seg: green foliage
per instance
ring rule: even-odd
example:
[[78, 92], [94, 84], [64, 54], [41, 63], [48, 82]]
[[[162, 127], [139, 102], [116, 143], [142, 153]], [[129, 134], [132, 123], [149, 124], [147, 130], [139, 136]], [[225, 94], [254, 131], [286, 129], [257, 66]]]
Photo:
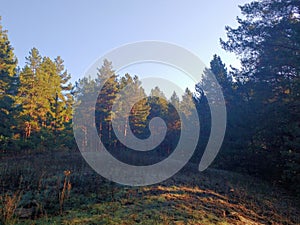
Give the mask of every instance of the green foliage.
[[[26, 59], [26, 65], [18, 71], [16, 59], [6, 31], [0, 28], [0, 151], [10, 150], [31, 152], [58, 149], [75, 149], [76, 144], [73, 137], [72, 116], [75, 97], [80, 107], [83, 126], [74, 128], [82, 133], [84, 143], [78, 143], [88, 148], [86, 141], [89, 134], [87, 111], [95, 114], [95, 121], [98, 133], [105, 145], [124, 154], [127, 149], [117, 140], [111, 122], [116, 118], [123, 122], [118, 124], [116, 129], [126, 136], [130, 130], [139, 138], [146, 138], [150, 135], [149, 126], [151, 118], [160, 117], [165, 121], [168, 129], [166, 137], [159, 147], [147, 156], [168, 156], [176, 146], [182, 125], [179, 114], [192, 126], [196, 121], [192, 120], [192, 108], [196, 105], [201, 122], [201, 135], [195, 155], [198, 161], [209, 138], [211, 119], [205, 92], [215, 93], [215, 88], [205, 89], [210, 81], [207, 76], [211, 72], [215, 75], [224, 95], [227, 109], [227, 131], [222, 148], [215, 165], [219, 167], [256, 175], [282, 184], [293, 191], [299, 192], [300, 156], [299, 140], [300, 102], [300, 6], [298, 0], [262, 0], [252, 2], [240, 7], [243, 17], [237, 18], [238, 28], [226, 27], [228, 40], [221, 40], [221, 44], [224, 49], [237, 54], [241, 61], [242, 68], [228, 70], [219, 56], [214, 55], [209, 68], [204, 73], [203, 80], [196, 87], [198, 93], [193, 93], [187, 89], [180, 100], [175, 91], [169, 100], [158, 87], [153, 88], [148, 98], [138, 77], [127, 74], [121, 77], [115, 73], [111, 62], [105, 60], [98, 70], [98, 75], [96, 79], [87, 78], [77, 81], [75, 87], [70, 83], [70, 75], [64, 67], [64, 61], [59, 57], [52, 59], [40, 55], [38, 49], [33, 48]], [[96, 93], [98, 97], [96, 106], [88, 109], [84, 106], [89, 104]], [[214, 97], [213, 102], [217, 104], [219, 100]], [[181, 114], [175, 108], [180, 108]]]
[[[174, 149], [180, 134], [181, 124], [178, 112], [172, 104], [176, 105], [184, 114], [185, 119], [190, 120], [191, 110], [195, 105], [193, 99], [192, 92], [187, 89], [181, 102], [175, 92], [169, 101], [158, 86], [151, 90], [150, 96], [147, 97], [138, 77], [128, 74], [118, 77], [113, 70], [112, 63], [105, 59], [101, 67], [100, 67], [97, 79], [85, 78], [77, 82], [75, 92], [79, 107], [76, 109], [83, 121], [87, 121], [86, 115], [95, 110], [95, 120], [98, 134], [105, 146], [109, 148], [117, 154], [125, 156], [125, 151], [118, 151], [121, 149], [125, 149], [129, 151], [117, 138], [112, 126], [112, 120], [116, 121], [116, 129], [126, 137], [130, 129], [137, 138], [146, 138], [150, 135], [149, 128], [150, 120], [155, 117], [161, 117], [166, 123], [168, 130], [165, 140], [159, 148], [155, 149], [155, 153], [148, 157], [152, 157], [170, 154]], [[83, 122], [81, 126], [75, 128], [82, 137], [81, 148], [88, 148], [87, 137], [90, 128]], [[89, 98], [91, 101], [96, 93], [97, 99], [96, 107], [88, 109], [86, 105], [94, 105], [89, 103]], [[127, 158], [135, 158], [130, 152]], [[151, 132], [158, 132], [156, 130]], [[193, 123], [193, 121], [188, 122]]]
[[[100, 137], [104, 136], [109, 137], [105, 139], [108, 140], [108, 145], [113, 144], [110, 142], [112, 135], [112, 131], [111, 120], [114, 113], [112, 110], [112, 107], [116, 97], [119, 87], [118, 88], [117, 76], [114, 71], [112, 67], [112, 63], [105, 59], [102, 66], [98, 71], [98, 77], [96, 81], [96, 85], [98, 86], [96, 90], [99, 92], [96, 104], [95, 112], [96, 124]], [[98, 88], [101, 84], [102, 88], [99, 91]]]
[[[18, 80], [16, 76], [16, 71], [17, 61], [14, 55], [13, 50], [7, 35], [7, 31], [3, 29], [0, 23], [0, 107], [1, 105], [0, 112], [0, 151], [3, 151], [8, 148], [13, 137], [13, 132], [15, 129], [16, 124], [14, 119], [17, 109], [15, 105], [15, 97], [18, 86]], [[0, 21], [1, 23], [1, 16]]]
[[64, 68], [63, 61], [59, 56], [53, 61], [48, 57], [42, 57], [37, 49], [33, 48], [26, 59], [27, 60], [26, 65], [20, 72], [20, 84], [17, 101], [20, 106], [21, 104], [22, 109], [18, 117], [18, 121], [20, 137], [33, 141], [37, 146], [41, 145], [42, 148], [46, 147], [46, 149], [55, 145], [62, 145], [65, 140], [60, 138], [65, 136], [67, 131], [69, 136], [72, 135], [69, 131], [72, 118], [72, 109], [73, 101], [72, 90], [73, 88], [70, 82], [70, 76]]
[[244, 19], [238, 18], [239, 27], [235, 29], [228, 26], [226, 28], [228, 39], [227, 41], [220, 40], [224, 49], [235, 53], [241, 58], [241, 62], [243, 66], [243, 71], [242, 75], [249, 77], [254, 76], [257, 78], [261, 77], [261, 80], [271, 80], [286, 76], [292, 76], [299, 72], [299, 24], [300, 20], [299, 15], [299, 2], [296, 0], [289, 0], [285, 1], [277, 0], [273, 1], [267, 0], [261, 1], [254, 1], [245, 5], [240, 7], [243, 15]]
[[238, 129], [229, 129], [227, 136], [232, 136], [235, 142], [243, 139], [237, 139], [235, 133], [243, 134], [244, 139], [239, 148], [246, 150], [244, 155], [244, 151], [237, 155], [241, 167], [247, 171], [281, 183], [294, 190], [299, 189], [299, 176], [300, 170], [298, 138], [298, 131], [300, 118], [299, 105], [300, 45], [300, 20], [299, 16], [300, 8], [299, 2], [294, 0], [283, 1], [279, 0], [272, 1], [265, 0], [252, 2], [240, 7], [244, 18], [238, 18], [239, 27], [235, 28], [226, 27], [228, 40], [220, 42], [225, 50], [236, 53], [241, 59], [242, 69], [233, 71], [233, 76], [236, 81], [235, 100], [239, 105], [234, 106], [235, 112], [231, 111], [236, 118], [228, 123]]
[[128, 74], [124, 74], [126, 75], [120, 79], [119, 83], [119, 87], [120, 91], [119, 91], [117, 99], [116, 98], [115, 108], [118, 109], [115, 113], [115, 117], [113, 118], [118, 118], [118, 120], [122, 120], [124, 127], [117, 128], [123, 133], [125, 137], [128, 132], [128, 129], [132, 129], [135, 135], [142, 134], [147, 125], [147, 119], [149, 115], [150, 111], [150, 107], [147, 100], [146, 95], [137, 76], [132, 77]]

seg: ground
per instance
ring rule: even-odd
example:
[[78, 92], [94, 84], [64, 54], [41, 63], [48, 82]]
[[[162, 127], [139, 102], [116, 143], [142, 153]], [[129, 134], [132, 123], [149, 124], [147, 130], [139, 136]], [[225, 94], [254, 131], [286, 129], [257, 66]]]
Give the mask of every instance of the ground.
[[1, 211], [2, 223], [7, 224], [206, 224], [300, 224], [300, 204], [298, 199], [288, 194], [285, 190], [253, 177], [215, 169], [209, 169], [202, 173], [198, 172], [193, 165], [186, 167], [173, 177], [159, 184], [143, 187], [132, 187], [119, 185], [108, 181], [93, 171], [86, 163], [78, 152], [51, 152], [53, 153], [26, 154], [26, 156], [2, 156], [0, 163], [1, 183]]

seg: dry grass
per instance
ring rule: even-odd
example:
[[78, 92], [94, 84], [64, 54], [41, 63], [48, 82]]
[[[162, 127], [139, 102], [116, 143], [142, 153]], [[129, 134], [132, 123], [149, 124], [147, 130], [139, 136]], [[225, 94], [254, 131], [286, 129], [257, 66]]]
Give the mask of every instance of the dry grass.
[[[7, 193], [19, 193], [15, 195], [9, 195], [11, 203], [6, 211], [10, 212], [10, 218], [15, 218], [15, 211], [22, 208], [28, 209], [27, 204], [33, 201], [42, 206], [39, 214], [34, 217], [18, 219], [15, 224], [217, 224], [221, 225], [232, 224], [300, 224], [299, 213], [299, 201], [286, 193], [281, 189], [254, 178], [230, 172], [210, 169], [202, 174], [191, 168], [185, 169], [173, 177], [159, 184], [146, 187], [134, 188], [117, 185], [107, 181], [91, 170], [78, 153], [57, 153], [53, 154], [43, 154], [25, 157], [5, 158], [0, 163], [0, 168], [2, 191], [0, 197], [4, 199]], [[20, 176], [24, 177], [21, 187], [23, 195], [19, 195], [20, 182], [18, 181]]]
[[17, 191], [13, 193], [8, 193], [8, 192], [0, 196], [0, 220], [2, 224], [14, 224], [15, 218], [15, 213], [20, 201], [22, 194], [22, 192], [21, 191]]

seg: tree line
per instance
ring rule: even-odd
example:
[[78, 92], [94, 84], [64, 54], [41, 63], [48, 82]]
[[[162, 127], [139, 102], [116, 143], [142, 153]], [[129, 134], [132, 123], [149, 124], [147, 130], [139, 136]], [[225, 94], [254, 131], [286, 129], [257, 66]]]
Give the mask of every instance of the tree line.
[[[143, 159], [149, 163], [150, 157], [157, 161], [157, 157], [162, 157], [171, 154], [175, 148], [179, 139], [181, 127], [180, 115], [191, 124], [193, 123], [192, 113], [192, 109], [195, 105], [192, 91], [187, 88], [181, 98], [174, 91], [169, 100], [157, 85], [150, 92], [149, 96], [146, 95], [138, 76], [133, 76], [127, 73], [123, 76], [117, 76], [113, 68], [112, 61], [104, 60], [103, 65], [98, 69], [97, 78], [93, 79], [86, 77], [76, 82], [75, 91], [77, 102], [81, 107], [74, 107], [79, 111], [78, 116], [81, 121], [79, 126], [75, 127], [79, 132], [82, 138], [80, 138], [82, 143], [78, 143], [83, 148], [89, 149], [87, 139], [90, 134], [87, 126], [89, 118], [88, 112], [95, 112], [95, 123], [98, 134], [107, 149], [110, 149], [113, 154], [117, 155], [125, 160], [135, 159], [134, 155], [143, 155]], [[120, 141], [116, 135], [116, 131], [122, 134], [125, 139], [131, 131], [136, 138], [145, 139], [154, 133], [159, 132], [160, 127], [150, 133], [150, 121], [156, 117], [160, 117], [165, 121], [167, 129], [166, 137], [162, 143], [155, 149], [146, 153], [138, 153], [129, 149]], [[96, 104], [93, 104], [94, 98], [91, 97], [97, 92], [97, 99]], [[116, 126], [112, 127], [115, 119]], [[142, 163], [135, 161], [130, 163]], [[88, 102], [91, 98], [92, 104]], [[179, 109], [179, 112], [175, 109]]]
[[[203, 78], [196, 86], [194, 92], [187, 89], [181, 99], [174, 92], [169, 100], [158, 87], [153, 88], [147, 97], [138, 76], [127, 74], [119, 77], [113, 69], [113, 63], [106, 60], [99, 66], [97, 79], [86, 78], [79, 80], [73, 86], [70, 82], [70, 76], [64, 67], [63, 60], [59, 57], [53, 60], [48, 57], [41, 57], [37, 49], [33, 48], [26, 59], [25, 68], [19, 68], [6, 32], [0, 27], [0, 106], [0, 135], [1, 151], [42, 150], [53, 150], [53, 148], [76, 149], [72, 131], [72, 116], [74, 100], [88, 99], [88, 94], [98, 92], [98, 98], [95, 110], [95, 122], [98, 134], [112, 154], [126, 162], [134, 153], [119, 142], [112, 127], [112, 118], [118, 118], [126, 122], [116, 128], [126, 136], [130, 130], [139, 138], [143, 139], [149, 137], [149, 121], [156, 116], [160, 117], [165, 121], [168, 128], [166, 138], [157, 149], [149, 152], [146, 158], [154, 155], [165, 157], [172, 153], [180, 135], [181, 124], [179, 112], [174, 108], [179, 107], [189, 123], [193, 123], [190, 115], [192, 107], [196, 107], [201, 127], [200, 139], [192, 161], [199, 162], [210, 133], [211, 118], [205, 91], [203, 88], [208, 80], [203, 73]], [[227, 113], [227, 130], [221, 150], [213, 166], [219, 168], [251, 174], [285, 186], [289, 189], [299, 193], [300, 175], [300, 96], [299, 92], [300, 54], [300, 5], [298, 0], [260, 0], [240, 6], [243, 18], [237, 18], [238, 28], [226, 27], [227, 39], [220, 41], [222, 48], [237, 55], [241, 63], [241, 68], [227, 68], [219, 56], [214, 55], [208, 69], [214, 73], [221, 87], [225, 98]], [[128, 118], [112, 109], [118, 94], [126, 85], [130, 88], [125, 94], [135, 93], [134, 97], [121, 96], [133, 102], [118, 101], [119, 107], [131, 112]], [[83, 136], [88, 135], [86, 127], [80, 127]], [[106, 76], [110, 77], [99, 90]], [[134, 161], [135, 165], [146, 163]], [[151, 163], [156, 162], [154, 157]], [[132, 104], [133, 108], [127, 108]]]

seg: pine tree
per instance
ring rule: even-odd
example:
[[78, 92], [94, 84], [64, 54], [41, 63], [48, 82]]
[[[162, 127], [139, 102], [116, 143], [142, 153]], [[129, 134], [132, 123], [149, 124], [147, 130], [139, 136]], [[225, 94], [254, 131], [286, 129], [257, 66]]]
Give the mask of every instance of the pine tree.
[[97, 85], [103, 87], [99, 91], [98, 99], [97, 99], [95, 116], [96, 118], [96, 126], [98, 130], [100, 137], [105, 137], [108, 144], [110, 144], [111, 136], [112, 129], [111, 120], [113, 115], [112, 108], [119, 88], [118, 87], [117, 76], [114, 71], [112, 67], [112, 63], [105, 59], [102, 66], [98, 71], [98, 77], [96, 81]]
[[151, 108], [150, 112], [150, 116], [152, 117], [159, 116], [163, 118], [164, 119], [166, 119], [168, 115], [168, 103], [167, 99], [165, 95], [160, 89], [157, 85], [155, 88], [151, 90], [150, 95], [150, 96], [148, 99]]
[[[244, 18], [242, 19], [238, 18], [239, 26], [236, 28], [226, 27], [228, 40], [225, 41], [221, 40], [221, 44], [225, 50], [236, 53], [241, 59], [242, 69], [234, 71], [239, 78], [240, 84], [237, 91], [242, 95], [243, 103], [243, 108], [248, 109], [244, 116], [244, 122], [245, 126], [244, 130], [248, 129], [247, 138], [249, 141], [248, 149], [252, 151], [255, 158], [249, 159], [250, 164], [247, 169], [256, 169], [259, 174], [269, 178], [272, 173], [271, 179], [281, 180], [283, 176], [286, 180], [294, 181], [299, 180], [296, 175], [300, 170], [300, 161], [295, 156], [299, 154], [298, 141], [297, 135], [298, 131], [300, 114], [298, 109], [300, 100], [299, 96], [300, 54], [300, 8], [299, 1], [295, 0], [288, 0], [284, 1], [278, 0], [262, 0], [246, 4], [240, 7]], [[298, 187], [296, 183], [291, 183], [287, 186], [294, 187]], [[240, 113], [241, 118], [244, 115]]]
[[[180, 103], [180, 110], [186, 119], [188, 119], [190, 118], [192, 114], [192, 110], [195, 106], [193, 99], [193, 96], [191, 91], [187, 88], [186, 88], [185, 92], [182, 97], [182, 101]], [[192, 122], [191, 120], [190, 122]]]
[[[116, 102], [117, 106], [122, 112], [116, 112], [116, 118], [121, 119], [124, 125], [123, 131], [125, 138], [130, 127], [136, 136], [141, 134], [146, 131], [144, 130], [147, 125], [147, 118], [150, 112], [150, 107], [147, 101], [146, 95], [137, 76], [132, 77], [128, 74], [124, 74], [126, 75], [120, 79], [120, 89], [119, 98]], [[124, 112], [130, 112], [129, 117]]]
[[174, 91], [170, 98], [168, 106], [168, 116], [166, 122], [167, 122], [168, 130], [168, 135], [166, 138], [168, 142], [166, 147], [167, 149], [167, 154], [168, 154], [173, 150], [174, 150], [177, 145], [177, 141], [179, 140], [179, 136], [180, 134], [182, 121], [180, 119], [180, 100], [178, 96], [175, 91]]
[[181, 128], [181, 124], [179, 116], [179, 111], [178, 113], [177, 109], [180, 110], [180, 100], [175, 91], [174, 91], [170, 99], [170, 102], [168, 108], [168, 119], [169, 129], [170, 129], [174, 132], [178, 132]]
[[[0, 23], [0, 119], [1, 123], [0, 124], [0, 145], [5, 148], [10, 140], [13, 136], [13, 129], [15, 126], [14, 117], [14, 113], [16, 109], [15, 106], [15, 97], [17, 90], [18, 86], [18, 80], [16, 75], [16, 71], [17, 61], [14, 55], [13, 50], [7, 35], [7, 31], [2, 28]], [[1, 16], [0, 21], [1, 23]]]
[[[42, 57], [37, 49], [33, 48], [26, 59], [27, 60], [26, 65], [22, 70], [20, 74], [20, 87], [18, 97], [18, 103], [23, 107], [19, 117], [20, 125], [20, 129], [26, 138], [34, 137], [32, 141], [42, 146], [50, 146], [54, 144], [58, 144], [58, 136], [60, 140], [64, 139], [60, 137], [72, 136], [71, 129], [72, 108], [73, 102], [72, 90], [73, 88], [70, 82], [70, 76], [64, 68], [63, 61], [59, 56], [54, 61], [47, 57]], [[69, 130], [68, 135], [63, 131], [67, 129]]]
[[236, 53], [241, 59], [243, 74], [248, 79], [253, 78], [268, 81], [277, 81], [299, 74], [299, 53], [300, 49], [299, 44], [300, 31], [299, 27], [300, 19], [299, 15], [300, 11], [299, 1], [295, 0], [285, 0], [287, 1], [277, 0], [272, 1], [266, 0], [256, 1], [240, 6], [242, 14], [244, 15], [244, 19], [238, 18], [239, 27], [235, 29], [228, 26], [226, 28], [228, 40], [221, 40], [221, 44], [225, 50]]
[[26, 66], [21, 70], [20, 75], [20, 86], [18, 96], [18, 104], [22, 105], [22, 110], [19, 116], [20, 116], [19, 125], [24, 137], [27, 138], [31, 136], [32, 132], [39, 131], [40, 127], [38, 120], [39, 120], [39, 115], [37, 110], [38, 94], [38, 86], [40, 85], [37, 80], [39, 76], [40, 70], [40, 65], [42, 61], [42, 58], [37, 49], [33, 48], [29, 53], [29, 55], [26, 59]]
[[65, 69], [63, 63], [64, 61], [60, 58], [62, 57], [58, 57], [54, 60], [54, 64], [56, 69], [56, 76], [57, 82], [56, 86], [55, 93], [53, 91], [52, 99], [50, 99], [51, 105], [52, 106], [51, 111], [52, 122], [54, 127], [54, 132], [60, 131], [65, 129], [67, 124], [71, 121], [72, 117], [72, 108], [74, 101], [72, 92], [73, 90], [73, 86], [70, 81], [71, 76]]
[[90, 119], [90, 115], [95, 115], [95, 108], [94, 103], [95, 105], [94, 97], [95, 99], [95, 94], [98, 90], [95, 80], [90, 77], [85, 77], [79, 80], [75, 83], [74, 94], [76, 101], [74, 105], [74, 112], [76, 120], [73, 128], [75, 132], [77, 141], [81, 149], [86, 150], [90, 150], [89, 145], [88, 138], [90, 134], [90, 130], [95, 128], [88, 126], [91, 124]]

